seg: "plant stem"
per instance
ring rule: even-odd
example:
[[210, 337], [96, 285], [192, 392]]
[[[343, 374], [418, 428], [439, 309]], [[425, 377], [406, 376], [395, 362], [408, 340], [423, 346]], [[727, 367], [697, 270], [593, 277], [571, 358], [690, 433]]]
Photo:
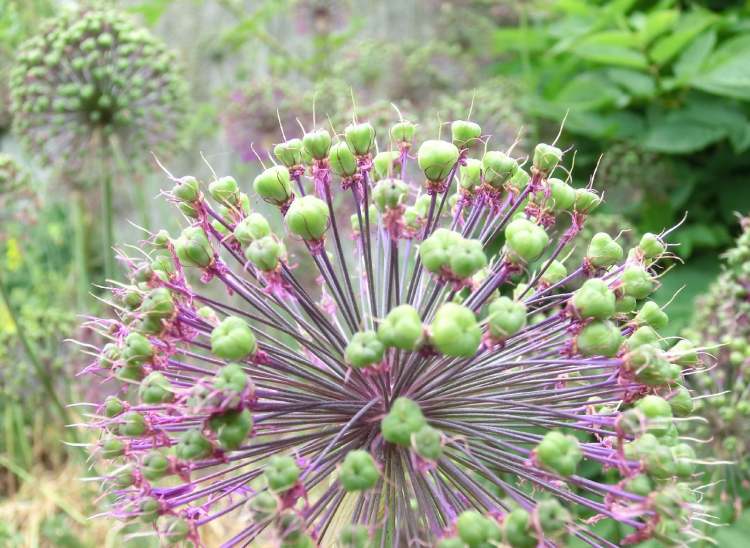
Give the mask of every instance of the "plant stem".
[[86, 228], [85, 223], [83, 197], [78, 191], [73, 195], [73, 213], [72, 217], [74, 236], [74, 261], [75, 267], [74, 271], [76, 280], [77, 304], [79, 311], [84, 309], [88, 300], [89, 282], [89, 274], [87, 266], [86, 253]]
[[101, 176], [102, 194], [102, 220], [104, 224], [104, 232], [103, 245], [105, 273], [106, 280], [113, 279], [115, 270], [113, 250], [114, 244], [114, 226], [112, 206], [112, 176], [104, 171]]

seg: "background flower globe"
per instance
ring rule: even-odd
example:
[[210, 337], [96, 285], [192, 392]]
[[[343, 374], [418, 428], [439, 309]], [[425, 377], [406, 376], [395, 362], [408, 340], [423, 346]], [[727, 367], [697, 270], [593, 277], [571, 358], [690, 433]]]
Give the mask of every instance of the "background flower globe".
[[[611, 520], [626, 529], [623, 544], [653, 538], [665, 545], [679, 545], [698, 536], [694, 524], [703, 510], [693, 489], [702, 483], [692, 446], [676, 432], [675, 419], [689, 415], [693, 403], [682, 378], [686, 352], [662, 349], [659, 333], [669, 318], [649, 297], [657, 285], [667, 234], [646, 236], [626, 252], [605, 233], [582, 243], [598, 252], [567, 269], [560, 263], [600, 198], [591, 190], [551, 186], [564, 155], [555, 144], [539, 144], [530, 163], [510, 156], [511, 151], [491, 151], [487, 166], [502, 158], [503, 171], [458, 190], [459, 172], [478, 151], [431, 138], [413, 141], [415, 123], [398, 119], [389, 134], [372, 136], [372, 126], [360, 119], [339, 136], [314, 127], [274, 148], [280, 162], [251, 182], [222, 177], [207, 181], [167, 174], [174, 186], [166, 194], [184, 217], [182, 234], [151, 233], [134, 257], [121, 256], [131, 282], [113, 289], [114, 316], [88, 322], [107, 339], [86, 371], [118, 387], [114, 396], [89, 404], [89, 428], [102, 434], [90, 450], [109, 464], [100, 479], [112, 502], [110, 516], [154, 529], [165, 544], [198, 543], [204, 525], [225, 519], [235, 526], [222, 545], [241, 546], [260, 540], [286, 547], [386, 545], [452, 547], [565, 545], [574, 537], [590, 545], [612, 545], [591, 527], [598, 520]], [[373, 155], [393, 143], [402, 181], [373, 179]], [[319, 284], [312, 289], [300, 283], [299, 256], [310, 258]], [[273, 230], [254, 207], [268, 202], [286, 227]], [[334, 192], [356, 212], [351, 220], [332, 207]], [[588, 282], [573, 293], [565, 289], [567, 281], [580, 278]], [[486, 253], [490, 241], [504, 243], [497, 254]]]
[[15, 130], [31, 151], [47, 165], [56, 168], [76, 182], [86, 182], [87, 177], [116, 169], [131, 169], [127, 162], [151, 150], [163, 153], [177, 146], [186, 110], [186, 86], [181, 77], [175, 55], [145, 29], [140, 28], [127, 17], [115, 10], [103, 7], [81, 7], [69, 10], [48, 22], [41, 33], [25, 42], [21, 47], [11, 74], [11, 105]]

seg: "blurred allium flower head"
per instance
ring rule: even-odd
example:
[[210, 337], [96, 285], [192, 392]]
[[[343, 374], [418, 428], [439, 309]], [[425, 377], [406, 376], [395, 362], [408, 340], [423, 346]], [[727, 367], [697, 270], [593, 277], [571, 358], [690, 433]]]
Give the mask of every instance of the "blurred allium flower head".
[[[32, 151], [40, 155], [44, 163], [59, 168], [66, 174], [77, 176], [90, 173], [86, 168], [102, 168], [102, 161], [112, 168], [125, 165], [126, 160], [150, 150], [166, 152], [176, 145], [186, 108], [186, 86], [178, 70], [175, 55], [145, 29], [140, 28], [125, 16], [109, 8], [82, 7], [66, 11], [46, 24], [42, 32], [22, 45], [11, 75], [11, 92], [14, 127]], [[93, 167], [88, 164], [93, 158], [100, 164]]]
[[[35, 214], [38, 197], [32, 186], [30, 174], [17, 162], [13, 156], [0, 152], [0, 224], [12, 220], [21, 220], [32, 223], [35, 219]], [[4, 227], [0, 227], [0, 235], [2, 235]]]
[[708, 396], [696, 401], [696, 410], [709, 421], [697, 429], [698, 436], [711, 440], [710, 448], [707, 452], [727, 462], [726, 466], [715, 467], [711, 483], [717, 482], [714, 491], [721, 499], [721, 517], [726, 521], [733, 519], [750, 500], [750, 427], [748, 423], [750, 410], [750, 217], [740, 220], [743, 230], [734, 247], [724, 255], [725, 269], [705, 294], [696, 300], [694, 321], [686, 335], [692, 340], [709, 347], [713, 357], [705, 370], [691, 377], [691, 384], [701, 393]]
[[[186, 226], [178, 236], [160, 230], [142, 243], [141, 254], [120, 257], [130, 270], [130, 283], [113, 289], [116, 318], [90, 321], [108, 339], [86, 371], [120, 387], [116, 395], [91, 406], [89, 426], [102, 432], [92, 451], [112, 464], [101, 483], [113, 500], [112, 517], [149, 524], [168, 545], [188, 540], [200, 545], [200, 527], [219, 519], [236, 526], [224, 546], [246, 545], [259, 538], [284, 547], [345, 546], [525, 547], [563, 545], [573, 536], [595, 546], [613, 546], [590, 527], [600, 519], [613, 519], [629, 530], [626, 543], [654, 537], [665, 544], [682, 545], [696, 536], [693, 526], [702, 511], [696, 489], [700, 479], [692, 447], [678, 436], [674, 422], [690, 414], [693, 400], [682, 384], [683, 368], [694, 362], [695, 350], [683, 341], [666, 350], [658, 333], [669, 319], [649, 297], [658, 285], [659, 259], [669, 253], [663, 235], [647, 234], [628, 253], [607, 233], [594, 235], [580, 264], [569, 270], [559, 261], [601, 198], [591, 187], [575, 188], [567, 182], [562, 150], [551, 144], [537, 144], [531, 158], [515, 159], [511, 149], [483, 151], [481, 126], [465, 119], [451, 123], [452, 140], [430, 139], [415, 144], [415, 125], [401, 119], [379, 138], [370, 123], [353, 121], [339, 136], [317, 127], [273, 147], [277, 164], [263, 170], [250, 185], [225, 175], [204, 183], [192, 176], [175, 177], [167, 197], [184, 216]], [[318, 287], [304, 288], [297, 258], [286, 251], [290, 241], [299, 242], [316, 267]], [[284, 220], [282, 231], [254, 207], [263, 200]], [[355, 214], [343, 219], [333, 207], [333, 197], [350, 202]], [[497, 237], [504, 242], [501, 253], [489, 257], [484, 249]], [[574, 293], [561, 289], [574, 277], [586, 280]], [[616, 479], [604, 481], [582, 471], [593, 467]]]

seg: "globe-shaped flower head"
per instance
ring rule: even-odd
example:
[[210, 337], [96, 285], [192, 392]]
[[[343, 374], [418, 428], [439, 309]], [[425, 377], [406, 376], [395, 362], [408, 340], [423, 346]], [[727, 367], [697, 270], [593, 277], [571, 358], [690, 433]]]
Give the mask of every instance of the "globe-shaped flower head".
[[47, 163], [72, 176], [91, 176], [91, 169], [115, 168], [134, 156], [151, 150], [164, 151], [175, 146], [186, 108], [186, 87], [178, 71], [175, 56], [147, 31], [136, 26], [130, 19], [112, 9], [83, 7], [67, 11], [49, 22], [41, 33], [21, 46], [11, 77], [12, 108], [15, 128], [31, 150]]
[[[591, 545], [611, 545], [590, 527], [600, 519], [616, 521], [627, 530], [627, 543], [655, 537], [665, 544], [679, 544], [693, 537], [692, 519], [699, 506], [691, 486], [700, 482], [691, 445], [678, 436], [673, 419], [689, 413], [681, 386], [683, 354], [664, 352], [658, 335], [668, 318], [649, 297], [658, 284], [659, 259], [668, 249], [661, 235], [645, 236], [628, 254], [606, 233], [593, 238], [581, 263], [568, 271], [561, 263], [586, 217], [602, 201], [591, 188], [574, 188], [554, 176], [564, 153], [554, 145], [539, 144], [526, 168], [507, 151], [494, 150], [472, 159], [482, 129], [472, 120], [452, 123], [452, 141], [436, 139], [414, 142], [415, 125], [402, 119], [380, 138], [368, 122], [354, 121], [338, 137], [319, 127], [274, 146], [277, 165], [266, 168], [250, 185], [225, 175], [202, 184], [193, 176], [176, 177], [169, 195], [186, 220], [179, 236], [160, 231], [143, 242], [144, 255], [121, 258], [131, 271], [131, 284], [114, 290], [117, 317], [90, 322], [109, 339], [88, 370], [121, 387], [116, 396], [91, 404], [90, 426], [103, 434], [92, 450], [112, 464], [101, 480], [114, 501], [113, 517], [152, 524], [165, 543], [198, 542], [202, 525], [221, 519], [233, 529], [223, 546], [245, 546], [258, 539], [283, 547], [346, 546], [526, 547], [564, 545], [574, 536]], [[260, 200], [272, 205], [282, 225], [252, 209]], [[336, 213], [333, 195], [353, 208], [351, 219]], [[567, 280], [586, 280], [574, 293], [564, 291]], [[502, 252], [490, 256], [487, 246], [500, 239]], [[305, 255], [313, 271], [298, 266]]]

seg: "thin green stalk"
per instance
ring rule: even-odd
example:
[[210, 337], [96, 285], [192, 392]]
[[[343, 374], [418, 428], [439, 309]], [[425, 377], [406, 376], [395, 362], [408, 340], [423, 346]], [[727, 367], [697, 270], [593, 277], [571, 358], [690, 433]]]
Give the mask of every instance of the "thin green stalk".
[[150, 212], [146, 192], [147, 180], [145, 179], [142, 181], [138, 182], [134, 185], [135, 189], [137, 207], [138, 207], [140, 215], [140, 222], [143, 229], [150, 230], [151, 220]]
[[73, 213], [72, 218], [74, 234], [74, 247], [75, 281], [77, 297], [77, 306], [79, 311], [85, 309], [88, 300], [89, 282], [89, 273], [87, 265], [86, 252], [87, 242], [83, 198], [80, 192], [76, 192], [73, 198]]
[[113, 208], [112, 185], [112, 178], [110, 174], [103, 170], [101, 177], [101, 183], [102, 219], [104, 226], [103, 248], [104, 256], [105, 275], [106, 279], [113, 279], [115, 271], [114, 246], [114, 229]]

